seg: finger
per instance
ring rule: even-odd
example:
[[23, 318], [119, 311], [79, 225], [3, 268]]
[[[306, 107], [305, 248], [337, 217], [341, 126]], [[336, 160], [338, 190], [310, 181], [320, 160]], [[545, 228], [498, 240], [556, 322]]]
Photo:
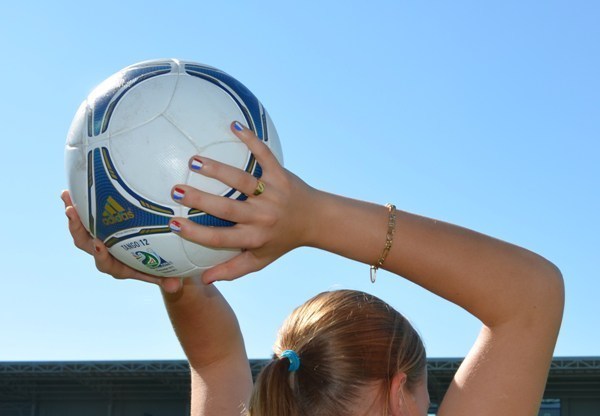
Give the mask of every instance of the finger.
[[65, 214], [69, 220], [68, 225], [69, 231], [73, 239], [75, 246], [84, 251], [90, 254], [93, 254], [93, 248], [91, 244], [92, 237], [82, 223], [75, 208], [71, 205], [68, 205], [65, 210]]
[[115, 259], [110, 253], [104, 244], [99, 239], [94, 239], [93, 244], [94, 249], [93, 254], [97, 270], [110, 275], [118, 279], [133, 279], [155, 284], [160, 285], [162, 278], [145, 274], [135, 270]]
[[217, 265], [204, 272], [202, 276], [202, 281], [206, 284], [211, 284], [217, 281], [231, 281], [248, 274], [260, 270], [266, 266], [268, 262], [258, 260], [251, 251], [245, 251], [223, 263]]
[[279, 165], [278, 161], [267, 145], [255, 135], [253, 131], [244, 126], [239, 121], [234, 121], [230, 127], [232, 131], [240, 140], [246, 144], [257, 160], [263, 167], [268, 169]]
[[173, 201], [183, 204], [188, 207], [197, 209], [204, 212], [235, 223], [248, 220], [253, 213], [243, 207], [241, 201], [230, 199], [204, 192], [190, 186], [184, 185], [177, 185], [171, 189]]
[[92, 238], [82, 224], [76, 210], [73, 206], [71, 198], [68, 190], [63, 190], [61, 194], [61, 199], [63, 200], [65, 208], [65, 214], [69, 220], [68, 224], [69, 230], [74, 242], [75, 246], [84, 251], [92, 255], [93, 249], [91, 243]]
[[201, 174], [208, 177], [216, 179], [225, 184], [247, 195], [252, 195], [257, 187], [257, 179], [253, 176], [242, 170], [226, 164], [201, 156], [195, 156], [190, 159], [189, 166], [190, 170]]
[[130, 278], [156, 284], [160, 286], [166, 293], [176, 293], [181, 289], [182, 285], [181, 278], [161, 278], [145, 274], [135, 270], [116, 260], [101, 241], [97, 239], [93, 239], [81, 222], [77, 212], [73, 206], [69, 191], [66, 190], [61, 193], [61, 198], [65, 205], [65, 213], [69, 220], [69, 229], [74, 240], [76, 246], [94, 256], [96, 266], [99, 271], [109, 274], [116, 278], [123, 279]]
[[172, 231], [187, 240], [211, 248], [238, 249], [240, 248], [247, 249], [259, 248], [262, 244], [259, 234], [246, 232], [238, 226], [228, 227], [213, 227], [200, 225], [188, 219], [184, 218], [176, 217], [169, 222], [169, 226]]
[[65, 207], [72, 206], [73, 204], [71, 199], [70, 194], [68, 190], [63, 190], [61, 193], [61, 199], [63, 200]]

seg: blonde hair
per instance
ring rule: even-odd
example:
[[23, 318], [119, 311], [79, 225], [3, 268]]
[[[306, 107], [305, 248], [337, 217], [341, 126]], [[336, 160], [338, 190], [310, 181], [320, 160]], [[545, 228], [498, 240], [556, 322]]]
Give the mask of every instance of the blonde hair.
[[[426, 366], [426, 355], [422, 341], [407, 319], [382, 300], [364, 292], [347, 290], [320, 293], [296, 309], [287, 319], [280, 330], [274, 349], [274, 359], [266, 366], [258, 377], [250, 403], [249, 416], [324, 416], [350, 414], [353, 406], [360, 398], [361, 388], [373, 382], [382, 382], [386, 399], [389, 393], [389, 384], [393, 376], [399, 372], [404, 372], [407, 376], [406, 386], [410, 389], [423, 379]], [[300, 366], [297, 371], [289, 372], [289, 359], [279, 357], [284, 350], [294, 350], [300, 358]]]

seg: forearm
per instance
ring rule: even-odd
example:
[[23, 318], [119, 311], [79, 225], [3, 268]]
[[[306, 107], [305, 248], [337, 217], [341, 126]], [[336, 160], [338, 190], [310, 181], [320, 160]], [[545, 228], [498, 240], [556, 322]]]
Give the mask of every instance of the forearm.
[[164, 302], [176, 334], [192, 366], [201, 367], [220, 359], [222, 355], [228, 355], [232, 351], [243, 349], [243, 343], [239, 327], [235, 315], [226, 301], [217, 289], [213, 286], [207, 286], [191, 278], [185, 278], [183, 282], [183, 289], [174, 294], [163, 293]]
[[164, 302], [175, 331], [190, 364], [192, 376], [192, 415], [239, 415], [241, 408], [247, 404], [252, 386], [250, 369], [240, 329], [234, 313], [224, 298], [213, 285], [206, 286], [196, 279], [186, 278], [182, 290], [175, 294], [163, 293]]
[[[531, 318], [531, 314], [547, 312], [548, 303], [557, 302], [553, 309], [562, 311], [562, 297], [553, 292], [562, 291], [562, 281], [558, 272], [552, 264], [532, 252], [464, 228], [397, 210], [394, 242], [382, 268], [404, 277], [425, 288], [464, 308], [476, 316], [488, 326], [498, 325], [521, 314]], [[313, 225], [308, 244], [324, 249], [367, 264], [375, 264], [384, 247], [388, 224], [388, 210], [384, 207], [317, 191]]]

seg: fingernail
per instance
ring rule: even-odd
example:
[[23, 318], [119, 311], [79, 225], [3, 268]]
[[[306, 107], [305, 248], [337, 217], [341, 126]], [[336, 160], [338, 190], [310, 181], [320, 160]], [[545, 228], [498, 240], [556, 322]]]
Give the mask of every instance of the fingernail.
[[195, 157], [191, 159], [190, 167], [192, 170], [199, 171], [203, 166], [203, 164], [201, 160]]
[[95, 242], [93, 242], [93, 248], [96, 253], [100, 253], [100, 248], [99, 244], [98, 244]]
[[181, 225], [178, 221], [174, 220], [172, 220], [169, 224], [170, 229], [174, 232], [175, 232], [179, 233], [181, 230]]
[[243, 131], [243, 126], [237, 121], [235, 121], [234, 124], [234, 128], [238, 131]]
[[174, 200], [181, 200], [183, 199], [185, 195], [185, 191], [181, 188], [177, 187], [175, 187], [172, 195]]

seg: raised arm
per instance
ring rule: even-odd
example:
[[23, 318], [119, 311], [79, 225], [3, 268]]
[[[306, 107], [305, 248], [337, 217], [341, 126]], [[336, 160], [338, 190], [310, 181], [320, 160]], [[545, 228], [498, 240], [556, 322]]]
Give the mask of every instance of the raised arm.
[[[461, 306], [481, 320], [483, 327], [475, 345], [459, 370], [440, 408], [440, 415], [535, 415], [539, 406], [561, 321], [564, 295], [562, 278], [557, 268], [541, 257], [524, 249], [466, 229], [398, 210], [396, 216], [395, 239], [383, 267]], [[280, 166], [265, 146], [246, 129], [234, 123], [231, 128], [252, 150], [263, 167], [264, 193], [243, 202], [212, 196], [186, 187], [183, 203], [236, 222], [236, 226], [229, 229], [208, 229], [184, 220], [180, 221], [182, 237], [214, 247], [240, 247], [246, 249], [241, 255], [204, 273], [205, 282], [223, 279], [232, 279], [263, 267], [293, 248], [303, 245], [317, 247], [368, 264], [374, 264], [381, 255], [388, 226], [388, 211], [385, 207], [322, 192], [311, 188]], [[258, 183], [255, 178], [203, 157], [201, 173], [222, 180], [251, 196]]]
[[[483, 324], [479, 337], [454, 378], [439, 411], [438, 415], [537, 415], [561, 321], [564, 295], [561, 275], [554, 265], [532, 252], [472, 231], [442, 222], [399, 211], [396, 215], [395, 241], [383, 267], [404, 277], [462, 307], [480, 319]], [[387, 226], [387, 209], [330, 195], [324, 194], [319, 197], [322, 206], [319, 232], [310, 240], [313, 245], [371, 264], [375, 263], [382, 249]], [[344, 212], [345, 221], [335, 219], [338, 212]], [[330, 238], [342, 232], [345, 239]]]
[[69, 220], [69, 229], [76, 246], [94, 257], [97, 268], [101, 271], [119, 279], [134, 279], [156, 284], [160, 286], [166, 308], [176, 333], [190, 364], [192, 387], [191, 414], [197, 416], [239, 416], [247, 406], [252, 387], [251, 372], [237, 318], [227, 302], [214, 286], [206, 286], [196, 278], [161, 278], [141, 273], [130, 268], [112, 257], [104, 245], [91, 237], [81, 223], [67, 191], [61, 195], [65, 205], [65, 212]]
[[192, 389], [191, 414], [197, 416], [239, 416], [244, 414], [252, 389], [252, 381], [249, 363], [238, 323], [234, 313], [219, 291], [212, 285], [207, 286], [195, 278], [183, 279], [183, 289], [175, 294], [163, 293], [166, 307], [176, 333], [190, 364]]

